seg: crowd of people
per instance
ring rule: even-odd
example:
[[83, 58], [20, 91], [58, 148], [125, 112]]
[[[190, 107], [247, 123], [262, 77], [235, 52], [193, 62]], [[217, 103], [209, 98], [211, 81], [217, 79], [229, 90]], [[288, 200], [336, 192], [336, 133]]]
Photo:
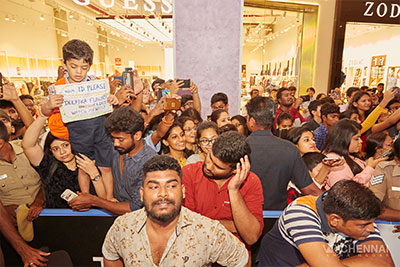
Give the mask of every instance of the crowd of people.
[[[133, 88], [128, 84], [121, 85], [119, 79], [109, 77], [110, 93], [106, 101], [114, 108], [112, 113], [93, 118], [64, 123], [60, 111], [65, 97], [57, 93], [57, 86], [97, 80], [88, 74], [93, 61], [93, 51], [88, 44], [80, 40], [71, 40], [63, 46], [63, 67], [57, 82], [49, 88], [48, 97], [36, 106], [33, 98], [25, 95], [19, 96], [12, 83], [4, 79], [0, 104], [0, 230], [21, 256], [25, 266], [44, 266], [50, 254], [30, 247], [22, 240], [31, 241], [33, 237], [29, 226], [40, 214], [43, 208], [71, 208], [77, 212], [99, 207], [119, 216], [105, 238], [102, 250], [106, 266], [206, 266], [215, 263], [225, 266], [252, 266], [250, 247], [262, 238], [257, 258], [259, 266], [361, 265], [394, 266], [391, 255], [374, 223], [375, 219], [400, 221], [400, 182], [397, 178], [400, 167], [400, 102], [398, 88], [388, 88], [385, 93], [381, 84], [375, 91], [367, 88], [348, 88], [346, 102], [323, 95], [314, 98], [315, 90], [309, 87], [307, 96], [296, 97], [296, 87], [281, 88], [266, 97], [252, 91], [244, 116], [238, 114], [231, 117], [227, 94], [216, 92], [210, 99], [212, 114], [203, 120], [198, 86], [191, 80], [188, 88], [182, 88], [183, 81], [157, 79], [147, 88], [133, 70]], [[263, 210], [284, 210], [271, 231], [263, 235]], [[66, 200], [60, 196], [68, 189], [78, 195]], [[180, 103], [176, 109], [168, 107], [171, 99]]]

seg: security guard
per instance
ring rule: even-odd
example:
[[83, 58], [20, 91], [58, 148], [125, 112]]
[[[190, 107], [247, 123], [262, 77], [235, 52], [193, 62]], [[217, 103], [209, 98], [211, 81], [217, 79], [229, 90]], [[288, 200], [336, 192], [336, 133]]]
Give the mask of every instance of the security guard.
[[379, 217], [379, 219], [390, 221], [400, 221], [400, 139], [397, 139], [393, 145], [394, 160], [379, 163], [375, 169], [375, 170], [369, 184], [370, 188], [379, 199], [383, 202], [384, 208], [382, 213]]

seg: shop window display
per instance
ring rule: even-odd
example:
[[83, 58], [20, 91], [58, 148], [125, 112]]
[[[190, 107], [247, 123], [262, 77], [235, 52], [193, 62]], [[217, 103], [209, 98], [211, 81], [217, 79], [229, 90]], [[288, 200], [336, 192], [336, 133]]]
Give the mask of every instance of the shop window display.
[[342, 70], [346, 77], [344, 82], [341, 87], [342, 93], [348, 88], [354, 86], [356, 87], [367, 86], [374, 89], [379, 83], [383, 83], [386, 90], [400, 85], [399, 80], [400, 74], [399, 69], [400, 61], [400, 57], [397, 51], [400, 44], [400, 26], [387, 24], [359, 23], [350, 22], [346, 24], [346, 30], [343, 55]]
[[[305, 58], [311, 59], [310, 64], [302, 61], [303, 56], [306, 55], [305, 49], [305, 39], [309, 38], [312, 41], [307, 49], [312, 50], [312, 45], [315, 40], [309, 37], [305, 38], [302, 34], [313, 27], [313, 23], [307, 23], [310, 16], [316, 15], [318, 8], [308, 6], [307, 12], [305, 7], [299, 4], [296, 9], [287, 10], [284, 6], [277, 7], [267, 1], [264, 5], [257, 6], [251, 1], [245, 1], [243, 24], [242, 83], [242, 107], [250, 98], [250, 93], [253, 89], [257, 89], [260, 93], [260, 95], [269, 96], [271, 90], [275, 88], [295, 86], [301, 88], [301, 75], [300, 68], [304, 68], [302, 64], [309, 64], [305, 67], [310, 69], [310, 74], [312, 74], [313, 56]], [[296, 91], [299, 95], [306, 94], [306, 89], [311, 85]], [[304, 13], [309, 12], [308, 17]]]

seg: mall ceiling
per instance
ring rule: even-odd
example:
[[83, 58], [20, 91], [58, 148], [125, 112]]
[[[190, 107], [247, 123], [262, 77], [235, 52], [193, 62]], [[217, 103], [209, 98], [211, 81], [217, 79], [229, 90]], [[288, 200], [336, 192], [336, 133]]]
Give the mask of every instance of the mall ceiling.
[[[111, 7], [105, 7], [103, 3], [108, 3], [111, 1], [97, 0], [90, 0], [90, 4], [85, 7], [95, 14], [97, 21], [101, 22], [117, 32], [130, 36], [144, 43], [149, 42], [159, 43], [161, 45], [168, 44], [172, 44], [173, 38], [173, 29], [172, 8], [167, 12], [163, 12], [170, 7], [164, 2], [172, 3], [172, 0], [152, 0], [153, 6], [148, 5], [142, 0], [137, 0], [138, 7], [137, 10], [129, 10], [124, 7], [124, 0], [115, 0]], [[301, 5], [297, 4], [262, 0], [245, 0], [243, 19], [243, 45], [257, 45], [261, 42], [272, 40], [279, 32], [286, 31], [301, 23], [302, 18], [301, 14], [309, 12], [316, 12], [318, 7], [311, 5]], [[44, 0], [47, 2], [59, 2], [54, 0]], [[75, 0], [83, 3], [88, 0]], [[275, 25], [280, 24], [279, 30]], [[154, 10], [148, 12], [149, 8]]]

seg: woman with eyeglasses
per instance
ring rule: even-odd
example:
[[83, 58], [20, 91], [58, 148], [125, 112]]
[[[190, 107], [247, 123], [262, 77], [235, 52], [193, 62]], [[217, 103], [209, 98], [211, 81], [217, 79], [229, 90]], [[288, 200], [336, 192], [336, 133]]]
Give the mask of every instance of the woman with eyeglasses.
[[91, 194], [97, 193], [98, 196], [105, 197], [105, 191], [101, 176], [93, 161], [83, 155], [79, 156], [75, 156], [71, 150], [71, 146], [69, 140], [60, 138], [55, 136], [49, 132], [45, 140], [43, 150], [38, 143], [39, 136], [47, 118], [40, 114], [27, 130], [24, 136], [22, 144], [25, 154], [33, 167], [39, 174], [43, 182], [45, 191], [45, 208], [70, 208], [67, 202], [59, 196], [68, 188], [74, 192], [81, 191], [78, 180], [78, 168], [80, 168], [93, 177], [90, 189]]
[[207, 154], [212, 148], [212, 146], [218, 136], [218, 126], [213, 122], [207, 121], [203, 121], [198, 125], [196, 137], [197, 143], [199, 148], [198, 153], [199, 154], [194, 154], [188, 158], [185, 164], [186, 165], [198, 162], [199, 161], [204, 161]]

